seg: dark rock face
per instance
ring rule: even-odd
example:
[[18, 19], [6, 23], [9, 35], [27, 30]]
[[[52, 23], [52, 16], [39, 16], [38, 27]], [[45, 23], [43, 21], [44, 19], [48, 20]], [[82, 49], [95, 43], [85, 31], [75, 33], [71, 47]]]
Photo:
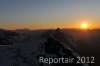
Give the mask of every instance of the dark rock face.
[[56, 54], [60, 52], [61, 48], [59, 41], [56, 41], [50, 37], [48, 39], [47, 37], [47, 42], [43, 43], [45, 44], [45, 52], [49, 54]]

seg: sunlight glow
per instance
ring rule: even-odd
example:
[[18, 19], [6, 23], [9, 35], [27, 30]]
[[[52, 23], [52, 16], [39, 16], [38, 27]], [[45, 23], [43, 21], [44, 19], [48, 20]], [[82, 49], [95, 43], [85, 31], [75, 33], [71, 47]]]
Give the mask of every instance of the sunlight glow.
[[88, 28], [88, 24], [86, 23], [82, 23], [81, 26], [82, 29], [87, 29]]

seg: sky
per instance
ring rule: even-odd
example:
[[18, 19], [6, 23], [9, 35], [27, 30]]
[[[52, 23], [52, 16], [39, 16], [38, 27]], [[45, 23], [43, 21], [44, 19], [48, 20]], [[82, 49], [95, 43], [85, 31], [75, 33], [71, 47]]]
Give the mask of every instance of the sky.
[[92, 26], [95, 28], [100, 28], [100, 0], [0, 0], [0, 28], [11, 29], [19, 29], [23, 28], [36, 29], [40, 29], [57, 28], [57, 27], [64, 28], [78, 28], [81, 23], [85, 21], [86, 22], [87, 22]]

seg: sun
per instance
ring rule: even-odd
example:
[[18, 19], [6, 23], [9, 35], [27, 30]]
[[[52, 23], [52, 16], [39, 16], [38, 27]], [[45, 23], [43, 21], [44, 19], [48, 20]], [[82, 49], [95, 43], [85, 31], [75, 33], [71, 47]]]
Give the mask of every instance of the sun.
[[82, 29], [86, 29], [90, 26], [86, 23], [82, 23], [81, 26]]

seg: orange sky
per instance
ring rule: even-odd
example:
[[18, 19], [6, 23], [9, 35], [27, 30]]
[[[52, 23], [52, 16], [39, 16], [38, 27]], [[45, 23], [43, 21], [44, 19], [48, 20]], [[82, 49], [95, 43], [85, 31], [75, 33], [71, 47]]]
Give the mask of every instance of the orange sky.
[[81, 23], [85, 22], [84, 21], [88, 23], [89, 27], [88, 27], [89, 29], [94, 28], [100, 28], [100, 1], [98, 0], [49, 0], [51, 1], [45, 0], [17, 0], [11, 1], [13, 0], [7, 1], [9, 0], [0, 0], [0, 28], [11, 29], [21, 29], [25, 28], [34, 29], [41, 29], [58, 28], [56, 27], [63, 28], [80, 28]]

